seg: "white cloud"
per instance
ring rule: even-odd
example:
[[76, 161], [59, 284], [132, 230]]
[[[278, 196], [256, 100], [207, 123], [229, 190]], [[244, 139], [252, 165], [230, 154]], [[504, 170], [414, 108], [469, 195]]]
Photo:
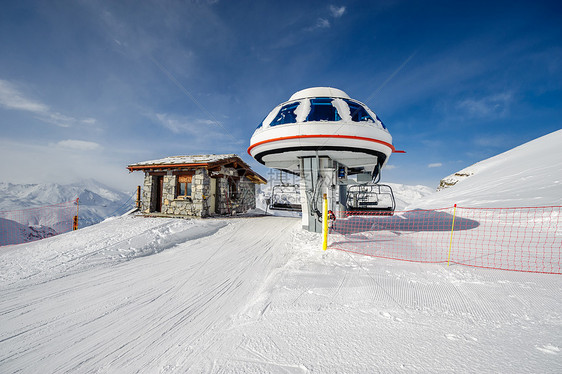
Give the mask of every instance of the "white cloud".
[[329, 28], [330, 26], [330, 22], [326, 19], [322, 18], [318, 18], [317, 21], [317, 22], [314, 28], [321, 29], [325, 28]]
[[55, 144], [59, 147], [75, 150], [91, 151], [94, 150], [100, 149], [102, 148], [100, 144], [94, 142], [79, 140], [75, 140], [69, 139], [67, 140], [59, 141], [59, 142]]
[[98, 121], [96, 119], [92, 118], [84, 118], [86, 119], [82, 119], [81, 122], [85, 124], [94, 124]]
[[184, 134], [190, 136], [190, 143], [203, 147], [216, 144], [219, 141], [223, 143], [238, 144], [242, 144], [246, 142], [238, 139], [218, 122], [212, 120], [197, 118], [193, 118], [164, 113], [147, 114], [147, 116], [160, 125], [174, 133], [179, 135]]
[[17, 110], [27, 111], [35, 113], [46, 113], [49, 111], [49, 107], [43, 103], [37, 102], [25, 97], [10, 83], [4, 80], [0, 80], [0, 104], [8, 109]]
[[344, 6], [339, 7], [332, 5], [329, 6], [329, 7], [332, 17], [337, 18], [338, 18], [342, 17], [346, 10], [346, 7]]
[[507, 114], [509, 110], [509, 107], [513, 99], [513, 95], [509, 92], [501, 93], [478, 98], [468, 98], [457, 103], [456, 108], [465, 112], [467, 116], [480, 118], [485, 117], [492, 117], [503, 116]]
[[71, 127], [72, 125], [81, 123], [88, 124], [92, 124], [97, 121], [93, 118], [77, 119], [52, 110], [48, 105], [34, 100], [27, 97], [17, 89], [15, 85], [7, 81], [0, 79], [0, 105], [8, 109], [29, 112], [34, 114], [36, 118], [43, 122], [49, 123], [61, 127]]
[[[56, 144], [39, 144], [28, 141], [23, 143], [4, 139], [0, 139], [0, 158], [11, 161], [0, 163], [0, 173], [3, 177], [3, 181], [15, 183], [70, 183], [91, 178], [122, 190], [128, 190], [142, 182], [142, 173], [129, 173], [125, 168], [127, 164], [142, 158], [139, 154], [124, 154], [122, 150], [108, 149], [101, 152], [79, 152], [70, 147], [76, 146], [75, 141], [62, 141], [64, 146]], [[140, 152], [137, 148], [131, 152]], [[89, 145], [94, 146], [95, 143]]]
[[428, 163], [428, 168], [438, 168], [443, 166], [443, 164], [441, 163], [430, 163], [429, 165]]
[[167, 114], [158, 113], [154, 116], [160, 124], [169, 130], [175, 133], [189, 133], [193, 135], [208, 133], [210, 131], [209, 127], [214, 125], [214, 122], [210, 120], [200, 119], [192, 119], [185, 117], [178, 117]]
[[390, 165], [387, 165], [383, 168], [386, 170], [392, 170], [396, 168], [396, 165], [388, 164]]

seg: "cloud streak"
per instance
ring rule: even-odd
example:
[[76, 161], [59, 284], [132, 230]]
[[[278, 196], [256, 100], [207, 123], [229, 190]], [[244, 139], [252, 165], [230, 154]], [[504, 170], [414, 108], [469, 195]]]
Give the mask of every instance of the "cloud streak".
[[[309, 31], [320, 29], [326, 29], [331, 28], [332, 24], [328, 18], [330, 17], [318, 17], [315, 25], [306, 29]], [[346, 11], [346, 6], [338, 6], [330, 5], [328, 8], [331, 18], [338, 19], [342, 17]]]
[[56, 146], [63, 148], [74, 150], [86, 151], [90, 151], [102, 149], [101, 145], [98, 143], [89, 141], [77, 140], [67, 139], [69, 140], [63, 140], [56, 143]]
[[332, 5], [328, 6], [332, 16], [332, 17], [337, 18], [341, 18], [345, 12], [346, 11], [346, 7], [344, 6], [339, 7]]
[[189, 141], [191, 145], [206, 146], [214, 144], [220, 141], [223, 145], [227, 143], [234, 144], [243, 144], [243, 141], [236, 139], [232, 134], [221, 131], [223, 128], [221, 124], [219, 129], [216, 121], [199, 118], [192, 118], [185, 116], [181, 116], [165, 113], [157, 113], [146, 115], [159, 125], [167, 129], [175, 134], [189, 136]]
[[509, 92], [502, 93], [491, 95], [480, 98], [471, 98], [465, 99], [457, 103], [456, 107], [470, 117], [480, 118], [493, 116], [494, 117], [501, 117], [507, 115], [509, 111], [510, 105], [513, 100], [513, 95]]
[[7, 109], [28, 112], [34, 114], [35, 118], [43, 122], [55, 125], [61, 127], [70, 127], [79, 124], [87, 124], [91, 125], [96, 123], [96, 119], [92, 118], [77, 119], [52, 110], [48, 105], [25, 96], [15, 85], [5, 80], [0, 79], [0, 105]]
[[27, 98], [16, 89], [14, 85], [9, 82], [0, 79], [0, 104], [7, 109], [16, 110], [26, 111], [34, 113], [45, 113], [49, 111], [49, 107], [42, 103]]

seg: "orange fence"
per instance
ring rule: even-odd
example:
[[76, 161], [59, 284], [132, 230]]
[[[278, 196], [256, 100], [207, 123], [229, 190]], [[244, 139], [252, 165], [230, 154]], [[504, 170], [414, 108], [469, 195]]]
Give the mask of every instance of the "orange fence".
[[77, 212], [77, 206], [78, 200], [54, 205], [17, 210], [7, 211], [0, 211], [0, 246], [16, 244], [33, 241], [71, 231], [73, 228], [74, 217]]
[[561, 274], [562, 231], [561, 220], [562, 207], [496, 208], [465, 208], [455, 207], [433, 210], [418, 210], [395, 212], [393, 216], [366, 212], [339, 212], [336, 219], [331, 222], [329, 247], [336, 249], [377, 257], [416, 262], [461, 264], [469, 266], [527, 272]]

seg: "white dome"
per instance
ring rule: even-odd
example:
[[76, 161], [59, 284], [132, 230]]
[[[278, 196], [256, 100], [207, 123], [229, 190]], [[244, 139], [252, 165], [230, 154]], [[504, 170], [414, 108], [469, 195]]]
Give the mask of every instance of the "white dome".
[[298, 173], [302, 157], [327, 157], [357, 172], [361, 170], [372, 170], [377, 166], [382, 167], [395, 149], [392, 143], [392, 137], [380, 119], [364, 104], [349, 97], [344, 91], [330, 87], [314, 87], [298, 91], [290, 97], [289, 101], [279, 104], [268, 114], [255, 131], [250, 141], [248, 153], [258, 161], [266, 166]]
[[304, 89], [295, 93], [290, 97], [289, 101], [297, 100], [306, 98], [319, 97], [324, 97], [345, 98], [350, 99], [350, 97], [343, 91], [339, 89], [330, 87], [313, 87], [311, 88]]

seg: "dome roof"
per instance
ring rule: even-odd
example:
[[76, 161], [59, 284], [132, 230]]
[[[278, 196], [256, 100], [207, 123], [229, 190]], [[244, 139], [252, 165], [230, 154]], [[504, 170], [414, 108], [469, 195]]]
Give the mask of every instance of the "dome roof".
[[353, 170], [373, 170], [377, 165], [382, 168], [391, 153], [396, 150], [392, 144], [392, 137], [380, 119], [364, 104], [348, 96], [344, 91], [330, 87], [312, 87], [297, 92], [291, 96], [289, 100], [276, 106], [259, 125], [251, 138], [248, 153], [258, 161], [266, 166], [298, 173], [303, 157], [327, 157]]
[[343, 91], [339, 89], [330, 87], [313, 87], [311, 88], [304, 89], [295, 93], [290, 97], [289, 101], [297, 100], [306, 98], [319, 97], [330, 97], [345, 98], [350, 99], [350, 97]]

